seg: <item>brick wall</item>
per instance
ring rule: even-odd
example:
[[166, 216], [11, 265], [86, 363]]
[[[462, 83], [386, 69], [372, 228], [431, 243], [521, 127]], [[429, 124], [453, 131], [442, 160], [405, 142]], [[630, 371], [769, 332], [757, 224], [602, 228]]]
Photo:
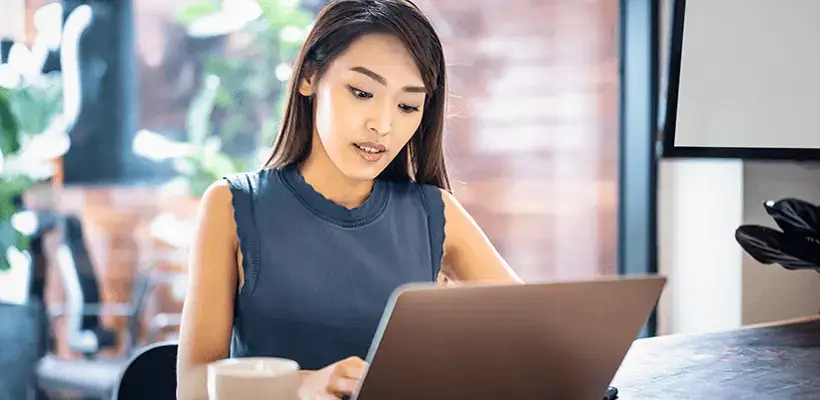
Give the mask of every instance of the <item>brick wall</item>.
[[450, 66], [451, 106], [447, 147], [455, 177], [459, 182], [457, 194], [511, 265], [526, 278], [537, 280], [615, 273], [617, 183], [617, 0], [426, 0], [417, 2], [429, 15], [440, 31]]

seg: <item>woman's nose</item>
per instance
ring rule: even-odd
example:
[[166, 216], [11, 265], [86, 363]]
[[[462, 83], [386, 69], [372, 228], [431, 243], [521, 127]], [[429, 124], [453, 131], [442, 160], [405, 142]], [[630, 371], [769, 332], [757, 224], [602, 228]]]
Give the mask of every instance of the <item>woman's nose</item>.
[[386, 135], [392, 130], [392, 111], [390, 107], [384, 106], [376, 106], [366, 124], [366, 128], [379, 134], [380, 135]]

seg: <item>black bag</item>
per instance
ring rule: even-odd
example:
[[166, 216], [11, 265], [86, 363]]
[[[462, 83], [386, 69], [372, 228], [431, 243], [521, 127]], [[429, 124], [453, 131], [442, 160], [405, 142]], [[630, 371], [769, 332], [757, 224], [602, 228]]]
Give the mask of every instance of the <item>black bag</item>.
[[789, 270], [813, 269], [820, 273], [820, 207], [798, 199], [787, 198], [776, 201], [768, 201], [764, 203], [764, 207], [768, 214], [773, 218], [780, 230], [758, 225], [743, 225], [736, 229], [735, 236], [736, 240], [749, 255], [759, 262], [765, 264], [778, 264]]

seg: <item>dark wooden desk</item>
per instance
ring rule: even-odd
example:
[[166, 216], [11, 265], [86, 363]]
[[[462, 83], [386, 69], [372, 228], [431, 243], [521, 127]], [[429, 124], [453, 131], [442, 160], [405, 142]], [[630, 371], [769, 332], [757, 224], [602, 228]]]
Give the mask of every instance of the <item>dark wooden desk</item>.
[[619, 389], [620, 399], [779, 399], [820, 399], [820, 315], [805, 318], [717, 333], [686, 335], [672, 335], [638, 340], [633, 344], [612, 384]]

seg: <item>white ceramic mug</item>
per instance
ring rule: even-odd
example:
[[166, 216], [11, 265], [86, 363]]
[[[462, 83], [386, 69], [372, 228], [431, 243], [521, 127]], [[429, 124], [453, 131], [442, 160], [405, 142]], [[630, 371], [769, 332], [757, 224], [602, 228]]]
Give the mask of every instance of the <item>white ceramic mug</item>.
[[255, 357], [251, 358], [235, 358], [222, 360], [209, 364], [207, 370], [207, 383], [209, 400], [268, 400], [272, 399], [291, 400], [297, 400], [301, 380], [298, 363], [292, 360], [279, 358]]

